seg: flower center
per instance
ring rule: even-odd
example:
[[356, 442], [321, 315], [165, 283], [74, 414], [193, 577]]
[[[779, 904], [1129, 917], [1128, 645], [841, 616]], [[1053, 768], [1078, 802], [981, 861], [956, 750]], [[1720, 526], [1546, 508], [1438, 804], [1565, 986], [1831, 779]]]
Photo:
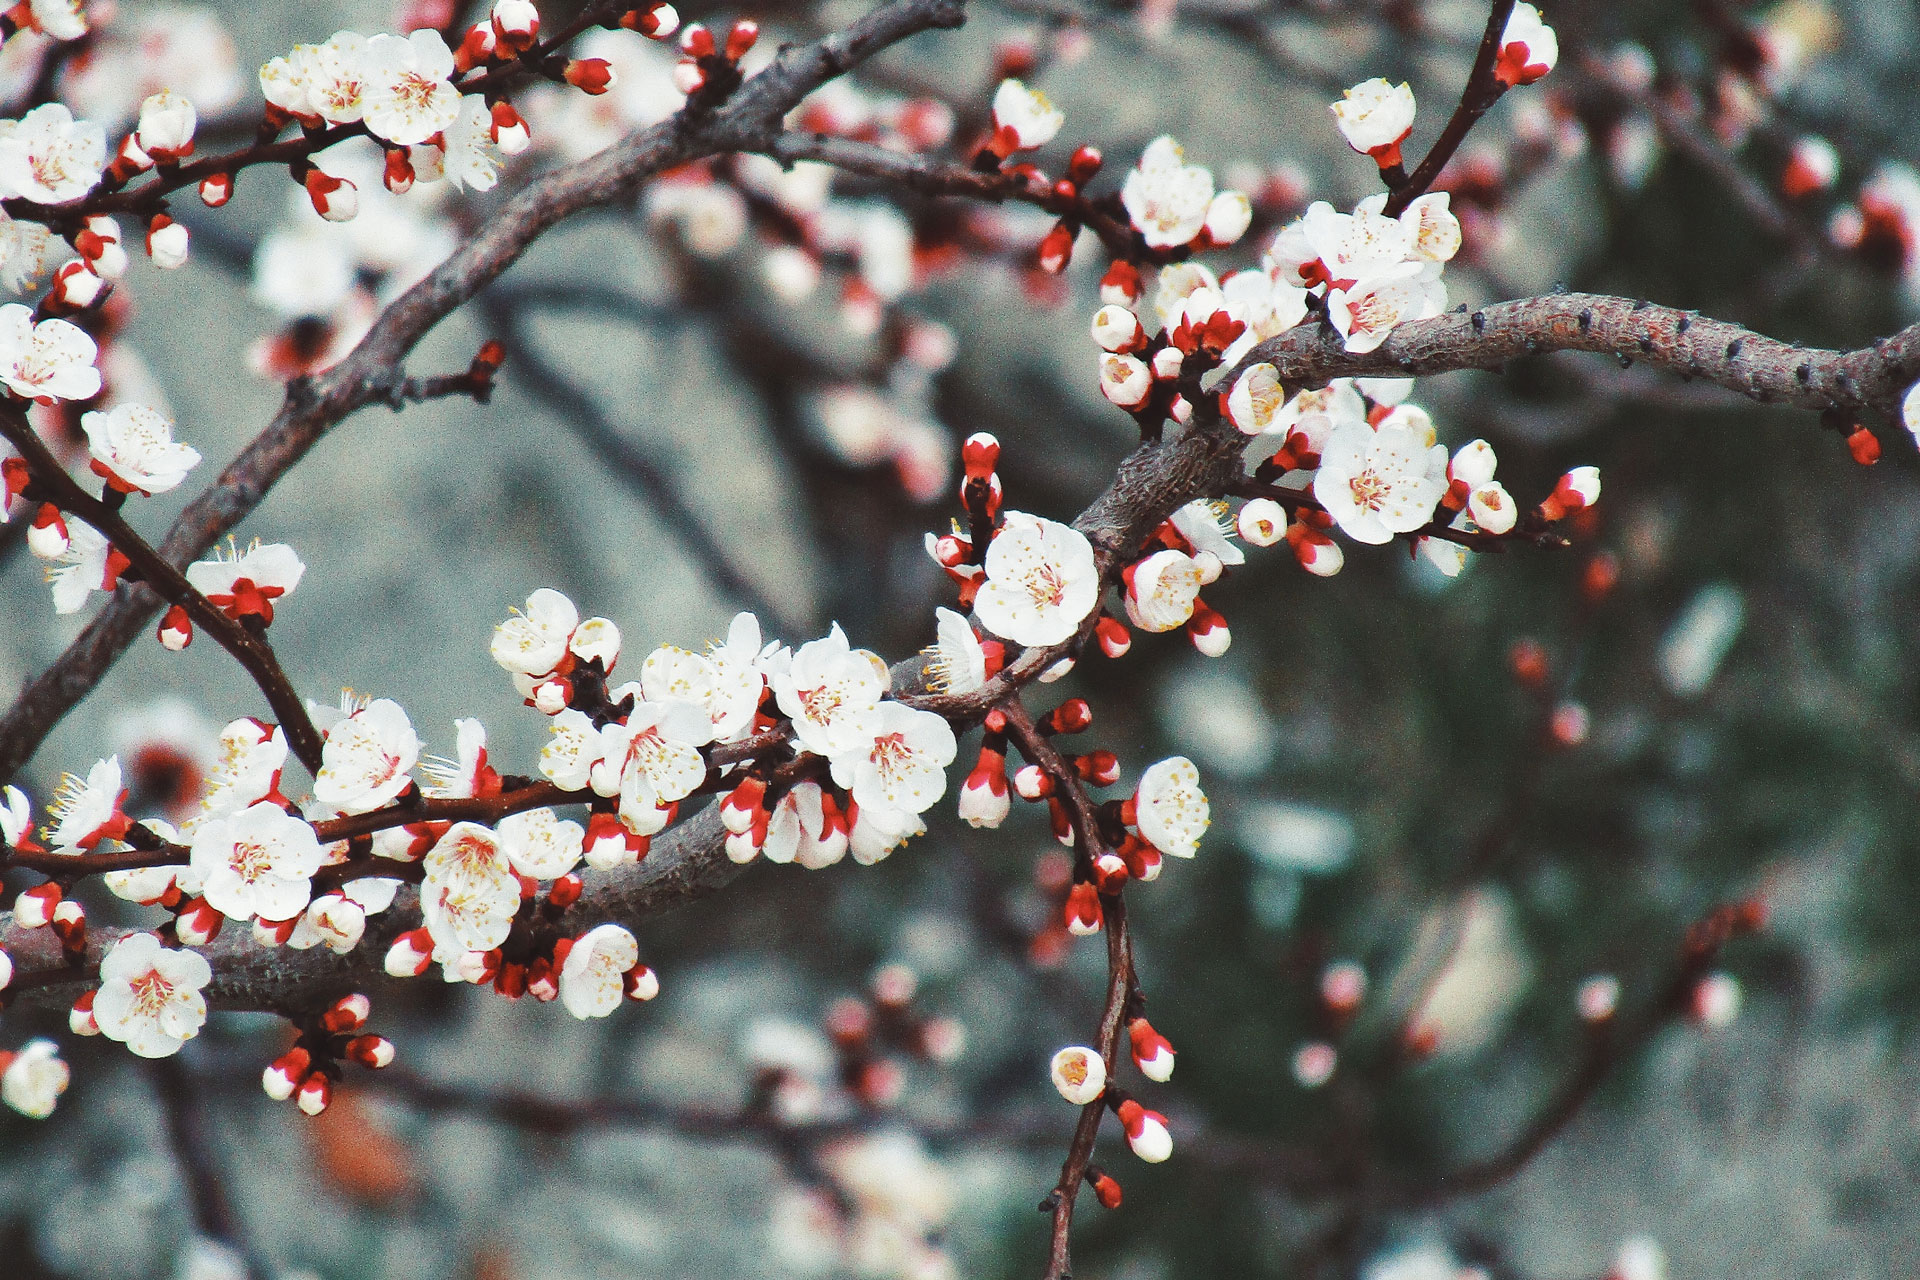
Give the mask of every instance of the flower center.
[[1369, 466], [1350, 480], [1350, 491], [1357, 506], [1369, 510], [1377, 510], [1389, 489], [1388, 482]]
[[132, 980], [130, 984], [133, 997], [133, 1011], [136, 1016], [144, 1018], [156, 1018], [172, 1001], [175, 987], [155, 969]]
[[869, 759], [883, 776], [891, 778], [906, 766], [917, 753], [906, 743], [902, 734], [896, 732], [875, 738]]
[[1057, 566], [1050, 564], [1042, 564], [1026, 575], [1023, 584], [1036, 604], [1055, 606], [1060, 605], [1064, 596], [1065, 584]]
[[231, 862], [232, 869], [246, 881], [253, 882], [270, 871], [272, 862], [270, 849], [254, 841], [243, 840], [236, 842]]

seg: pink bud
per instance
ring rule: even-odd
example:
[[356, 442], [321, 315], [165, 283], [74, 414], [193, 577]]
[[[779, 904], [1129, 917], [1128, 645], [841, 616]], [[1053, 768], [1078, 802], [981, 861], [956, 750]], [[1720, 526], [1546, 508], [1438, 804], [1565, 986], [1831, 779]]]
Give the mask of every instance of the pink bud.
[[198, 187], [198, 194], [207, 207], [216, 208], [226, 204], [231, 197], [233, 189], [233, 176], [229, 173], [216, 173], [202, 180]]
[[309, 1075], [299, 1088], [295, 1100], [300, 1111], [309, 1116], [317, 1116], [326, 1110], [331, 1103], [332, 1087], [330, 1080], [322, 1073], [316, 1072]]
[[648, 1001], [658, 996], [660, 985], [656, 972], [642, 963], [626, 973], [624, 987], [626, 998], [636, 1001]]
[[363, 994], [353, 993], [336, 1000], [321, 1017], [321, 1026], [327, 1031], [337, 1034], [357, 1030], [364, 1026], [371, 1011], [369, 998]]
[[70, 1011], [69, 1024], [71, 1033], [81, 1036], [96, 1036], [100, 1034], [100, 1029], [93, 1015], [93, 1011], [97, 990], [90, 990], [83, 993], [75, 1002]]
[[385, 972], [394, 977], [413, 977], [424, 973], [432, 960], [433, 944], [427, 930], [423, 928], [409, 931], [397, 938], [388, 951], [384, 961]]
[[272, 1062], [262, 1073], [262, 1089], [273, 1101], [284, 1101], [291, 1097], [308, 1076], [311, 1064], [311, 1057], [307, 1049], [296, 1047]]
[[175, 920], [175, 934], [182, 945], [193, 947], [205, 946], [217, 936], [225, 922], [225, 916], [202, 897], [195, 897], [183, 904]]
[[395, 1055], [395, 1048], [391, 1041], [379, 1035], [363, 1035], [350, 1040], [345, 1047], [346, 1056], [372, 1069], [380, 1069], [390, 1065]]
[[1172, 1140], [1165, 1117], [1159, 1113], [1142, 1107], [1138, 1102], [1129, 1099], [1118, 1106], [1117, 1114], [1125, 1130], [1129, 1146], [1137, 1157], [1148, 1163], [1164, 1162], [1172, 1153]]
[[166, 649], [176, 652], [183, 650], [190, 644], [193, 636], [192, 624], [184, 608], [178, 604], [169, 607], [157, 631], [158, 640]]

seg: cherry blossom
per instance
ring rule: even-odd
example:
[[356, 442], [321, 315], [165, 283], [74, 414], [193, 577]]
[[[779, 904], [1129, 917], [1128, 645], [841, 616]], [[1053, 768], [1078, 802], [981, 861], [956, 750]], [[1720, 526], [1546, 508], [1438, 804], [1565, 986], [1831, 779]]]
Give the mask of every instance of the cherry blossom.
[[1128, 568], [1125, 605], [1129, 620], [1142, 630], [1158, 633], [1173, 630], [1185, 624], [1193, 614], [1199, 591], [1204, 584], [1202, 569], [1195, 559], [1178, 550], [1161, 550]]
[[26, 113], [19, 121], [0, 121], [0, 194], [46, 204], [61, 204], [80, 198], [97, 185], [106, 162], [105, 131], [99, 124], [74, 119], [65, 103], [46, 103]]
[[857, 806], [847, 837], [848, 852], [859, 865], [872, 865], [884, 859], [907, 841], [925, 833], [926, 827], [919, 814], [906, 809], [893, 809], [875, 805]]
[[207, 1006], [202, 990], [212, 979], [209, 962], [198, 952], [165, 948], [152, 933], [134, 933], [118, 940], [107, 952], [100, 965], [100, 984], [90, 1012], [101, 1034], [126, 1044], [131, 1052], [147, 1059], [175, 1054], [184, 1042], [198, 1035], [206, 1020]]
[[541, 773], [557, 786], [569, 791], [579, 791], [588, 788], [594, 767], [602, 759], [603, 741], [599, 729], [585, 713], [568, 708], [555, 715], [550, 723], [550, 739], [541, 751], [539, 765]]
[[194, 137], [197, 125], [197, 113], [193, 102], [184, 95], [164, 89], [145, 99], [141, 104], [136, 132], [141, 149], [156, 161], [178, 161], [194, 151]]
[[[700, 705], [685, 700], [671, 699], [654, 702], [638, 699], [626, 719], [602, 727], [598, 762], [591, 767], [592, 788], [602, 796], [625, 795], [631, 781], [643, 803], [661, 807], [687, 797], [705, 778], [707, 765], [699, 749], [711, 740], [711, 720]], [[639, 685], [629, 685], [611, 694], [617, 704], [627, 693], [640, 694]]]
[[46, 1119], [53, 1113], [58, 1099], [67, 1089], [70, 1079], [69, 1067], [58, 1055], [58, 1047], [53, 1040], [37, 1038], [29, 1041], [17, 1052], [0, 1052], [0, 1101], [19, 1113], [33, 1119]]
[[361, 63], [365, 80], [361, 108], [367, 128], [376, 136], [401, 146], [421, 143], [454, 124], [461, 110], [459, 90], [448, 81], [455, 69], [453, 55], [438, 32], [425, 27], [406, 37], [380, 34], [367, 41]]
[[641, 687], [646, 698], [653, 701], [688, 701], [703, 708], [707, 712], [714, 740], [729, 740], [749, 728], [758, 708], [765, 679], [752, 664], [751, 654], [758, 649], [758, 625], [749, 613], [742, 616], [751, 622], [750, 636], [736, 617], [735, 628], [741, 631], [742, 647], [720, 646], [707, 657], [667, 645], [651, 652], [642, 664]]
[[1538, 7], [1528, 3], [1516, 4], [1500, 39], [1500, 51], [1495, 64], [1495, 75], [1501, 84], [1511, 86], [1531, 84], [1545, 77], [1557, 65], [1558, 47], [1556, 32], [1543, 21]]
[[551, 808], [539, 808], [506, 817], [497, 824], [495, 829], [512, 867], [517, 873], [542, 881], [556, 880], [570, 873], [578, 864], [582, 855], [584, 830], [577, 822], [560, 819]]
[[1106, 1089], [1107, 1073], [1104, 1060], [1096, 1050], [1081, 1046], [1069, 1046], [1056, 1052], [1051, 1061], [1050, 1072], [1055, 1088], [1065, 1100], [1072, 1104], [1084, 1106], [1100, 1098]]
[[1197, 851], [1198, 842], [1210, 822], [1210, 806], [1200, 786], [1198, 771], [1187, 757], [1175, 756], [1158, 762], [1145, 770], [1134, 795], [1135, 823], [1144, 838], [1163, 854], [1179, 857], [1193, 857]]
[[926, 684], [930, 691], [955, 695], [975, 692], [983, 687], [990, 673], [987, 654], [972, 626], [962, 615], [944, 607], [936, 607], [936, 643], [924, 651]]
[[561, 968], [559, 988], [561, 1002], [574, 1017], [582, 1020], [607, 1016], [620, 1006], [625, 996], [626, 976], [638, 963], [638, 944], [632, 933], [622, 926], [610, 923], [597, 926], [574, 941]]
[[421, 901], [423, 920], [434, 945], [433, 957], [450, 965], [469, 952], [484, 952], [500, 945], [506, 938], [521, 901], [519, 882], [512, 870], [503, 842], [489, 829], [469, 821], [451, 825], [425, 857]]
[[1040, 91], [1031, 89], [1017, 79], [1007, 79], [999, 85], [992, 102], [992, 113], [994, 126], [993, 147], [996, 153], [1004, 157], [1019, 151], [1036, 149], [1051, 141], [1064, 124], [1064, 115]]
[[[119, 899], [145, 905], [154, 905], [199, 894], [201, 889], [200, 877], [191, 867], [177, 864], [106, 873], [102, 877], [105, 887]], [[142, 824], [163, 840], [173, 843], [181, 843], [181, 834], [167, 822], [148, 817]]]
[[102, 378], [95, 364], [99, 352], [94, 339], [78, 326], [58, 318], [34, 322], [32, 310], [22, 304], [0, 304], [0, 383], [21, 397], [47, 404], [60, 400], [88, 400], [99, 392]]
[[1129, 172], [1122, 188], [1122, 201], [1134, 227], [1140, 231], [1147, 245], [1154, 248], [1169, 248], [1190, 243], [1206, 225], [1214, 194], [1214, 182], [1209, 169], [1185, 163], [1184, 151], [1174, 139], [1163, 135], [1148, 145], [1137, 167]]
[[1327, 293], [1327, 317], [1343, 338], [1346, 351], [1360, 354], [1378, 349], [1396, 327], [1407, 321], [1436, 315], [1445, 309], [1447, 295], [1439, 280], [1411, 261], [1377, 273], [1355, 283], [1352, 288], [1336, 288]]
[[[79, 612], [93, 591], [112, 591], [117, 584], [120, 570], [127, 562], [118, 556], [105, 537], [77, 517], [65, 521], [67, 538], [43, 573], [52, 590], [52, 599], [56, 614], [65, 615]], [[38, 553], [40, 548], [35, 546], [30, 531], [29, 544]]]
[[1228, 505], [1222, 500], [1197, 499], [1182, 505], [1169, 519], [1169, 523], [1191, 546], [1196, 557], [1210, 556], [1216, 561], [1215, 572], [1207, 575], [1208, 582], [1217, 575], [1217, 566], [1236, 566], [1245, 563], [1245, 554], [1231, 541], [1232, 522], [1222, 523], [1227, 517]]
[[579, 613], [573, 602], [560, 592], [542, 587], [528, 597], [524, 611], [515, 610], [512, 616], [496, 627], [489, 651], [496, 663], [513, 673], [537, 677], [553, 672], [567, 655], [572, 633], [579, 623]]
[[272, 921], [291, 920], [307, 907], [311, 893], [311, 878], [322, 864], [322, 851], [311, 826], [272, 803], [262, 801], [232, 815], [205, 821], [194, 831], [191, 847], [191, 864], [208, 902], [229, 918], [243, 921], [256, 916]]
[[341, 718], [326, 734], [321, 767], [313, 782], [315, 799], [353, 813], [367, 812], [395, 800], [412, 782], [409, 772], [419, 759], [421, 744], [403, 708], [389, 699], [377, 699]]
[[253, 718], [242, 718], [229, 723], [219, 735], [220, 754], [208, 776], [203, 803], [204, 815], [212, 817], [237, 812], [276, 794], [289, 749], [284, 731]]
[[881, 696], [889, 689], [891, 678], [885, 663], [876, 655], [864, 649], [852, 649], [837, 622], [826, 637], [806, 643], [794, 654], [789, 669], [770, 678], [779, 709], [792, 720], [795, 735], [806, 749], [829, 757], [865, 744], [871, 739]]
[[[444, 131], [438, 158], [439, 172], [458, 189], [490, 190], [497, 184], [503, 161], [502, 151], [495, 141], [492, 110], [481, 95], [473, 94], [461, 98], [459, 115]], [[431, 180], [428, 175], [422, 174], [422, 180]]]
[[958, 752], [954, 732], [944, 717], [890, 700], [881, 702], [869, 739], [830, 758], [834, 783], [849, 790], [860, 807], [889, 808], [917, 814], [925, 811], [945, 793], [945, 770]]
[[306, 568], [292, 548], [284, 544], [262, 544], [256, 539], [241, 553], [231, 538], [225, 549], [217, 549], [213, 558], [192, 563], [185, 572], [190, 584], [208, 598], [209, 602], [238, 621], [252, 616], [269, 625], [275, 614], [274, 602], [294, 593]]
[[177, 487], [202, 458], [196, 449], [172, 439], [173, 421], [162, 413], [142, 405], [122, 404], [107, 412], [89, 411], [80, 420], [87, 437], [94, 471], [103, 476], [112, 487], [123, 492], [162, 493]]
[[985, 578], [975, 598], [975, 616], [989, 632], [1015, 643], [1032, 647], [1055, 645], [1074, 635], [1098, 602], [1101, 587], [1090, 541], [1071, 527], [1021, 512], [1009, 511], [985, 558]]
[[120, 840], [132, 824], [121, 807], [127, 796], [118, 755], [93, 764], [85, 780], [71, 774], [65, 774], [49, 808], [49, 815], [53, 820], [43, 834], [54, 852], [69, 855], [91, 852], [103, 840]]
[[1342, 99], [1330, 107], [1342, 135], [1353, 150], [1373, 157], [1383, 169], [1401, 164], [1400, 144], [1410, 132], [1414, 121], [1416, 106], [1411, 87], [1405, 83], [1395, 86], [1383, 78], [1374, 78], [1347, 89]]
[[1378, 432], [1363, 425], [1342, 425], [1329, 437], [1313, 487], [1315, 497], [1349, 536], [1362, 543], [1388, 543], [1396, 533], [1409, 532], [1427, 524], [1446, 489], [1446, 450], [1433, 442], [1431, 434], [1408, 425], [1383, 423]]

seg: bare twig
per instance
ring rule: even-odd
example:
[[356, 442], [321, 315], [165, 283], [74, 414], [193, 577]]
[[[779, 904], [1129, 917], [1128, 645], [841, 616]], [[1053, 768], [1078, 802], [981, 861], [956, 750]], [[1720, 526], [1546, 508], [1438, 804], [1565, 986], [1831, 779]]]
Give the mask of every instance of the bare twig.
[[1493, 0], [1489, 18], [1460, 102], [1433, 146], [1405, 182], [1391, 188], [1383, 213], [1395, 218], [1431, 187], [1473, 127], [1505, 92], [1505, 86], [1494, 76], [1502, 37], [1517, 0]]

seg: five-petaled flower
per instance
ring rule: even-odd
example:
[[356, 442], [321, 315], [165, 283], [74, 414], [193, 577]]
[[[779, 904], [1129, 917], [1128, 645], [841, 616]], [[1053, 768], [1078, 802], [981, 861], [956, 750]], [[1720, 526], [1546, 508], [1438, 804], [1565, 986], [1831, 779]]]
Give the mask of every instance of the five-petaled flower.
[[82, 414], [81, 425], [88, 439], [92, 470], [118, 491], [151, 495], [175, 489], [202, 457], [196, 449], [173, 440], [173, 421], [157, 410], [137, 404], [122, 404], [107, 412], [91, 411]]
[[780, 710], [791, 719], [796, 737], [806, 749], [830, 757], [866, 743], [878, 715], [879, 700], [890, 686], [890, 674], [884, 662], [870, 651], [852, 648], [837, 622], [827, 636], [799, 647], [786, 671], [774, 673], [770, 679]]
[[1074, 635], [1098, 603], [1101, 584], [1090, 541], [1074, 528], [1022, 512], [1008, 511], [1001, 529], [988, 547], [984, 565], [986, 577], [975, 598], [975, 614], [982, 625], [994, 635], [1028, 647], [1055, 645]]
[[35, 322], [31, 309], [19, 303], [0, 304], [0, 383], [21, 397], [48, 404], [61, 400], [88, 400], [100, 392], [101, 373], [95, 364], [99, 350], [93, 338], [83, 329], [65, 320], [54, 318]]
[[1150, 248], [1170, 248], [1192, 242], [1205, 228], [1214, 195], [1214, 180], [1206, 167], [1185, 164], [1184, 150], [1173, 138], [1163, 135], [1148, 145], [1135, 169], [1129, 172], [1122, 187], [1122, 201], [1132, 223]]
[[321, 767], [314, 781], [314, 796], [319, 801], [352, 813], [369, 812], [397, 798], [412, 782], [409, 772], [419, 759], [421, 743], [403, 708], [390, 699], [376, 699], [340, 718], [327, 732]]
[[1142, 776], [1132, 800], [1136, 824], [1140, 835], [1163, 854], [1179, 857], [1193, 857], [1210, 820], [1210, 804], [1200, 785], [1198, 770], [1186, 757], [1174, 756], [1151, 765]]
[[100, 966], [101, 984], [93, 1000], [92, 1017], [102, 1035], [125, 1044], [140, 1057], [159, 1058], [175, 1054], [186, 1041], [198, 1035], [206, 1020], [207, 1006], [203, 990], [211, 980], [211, 968], [205, 957], [191, 950], [165, 948], [152, 933], [134, 933], [119, 940], [107, 952]]
[[925, 811], [945, 793], [945, 770], [957, 755], [957, 742], [951, 726], [942, 716], [888, 700], [879, 704], [869, 738], [830, 758], [834, 783], [849, 790], [861, 809], [895, 809], [917, 814]]
[[322, 850], [312, 827], [271, 802], [262, 801], [231, 815], [204, 822], [196, 829], [191, 842], [190, 865], [201, 881], [201, 892], [212, 906], [230, 918], [241, 922], [256, 916], [267, 921], [289, 921], [306, 909], [311, 895], [311, 878], [322, 865]]
[[1349, 536], [1362, 543], [1385, 544], [1396, 535], [1426, 526], [1447, 487], [1445, 448], [1433, 442], [1431, 431], [1412, 425], [1383, 422], [1378, 431], [1363, 424], [1338, 426], [1327, 441], [1313, 485], [1314, 496]]
[[450, 81], [455, 69], [453, 56], [439, 32], [429, 27], [414, 31], [410, 36], [377, 35], [367, 41], [360, 61], [365, 81], [362, 97], [362, 116], [369, 131], [392, 144], [407, 145], [422, 143], [454, 124], [461, 110], [461, 93]]
[[61, 204], [86, 195], [98, 182], [107, 160], [104, 128], [99, 124], [75, 119], [67, 105], [55, 101], [34, 108], [17, 121], [0, 121], [0, 195], [22, 198], [43, 204]]

